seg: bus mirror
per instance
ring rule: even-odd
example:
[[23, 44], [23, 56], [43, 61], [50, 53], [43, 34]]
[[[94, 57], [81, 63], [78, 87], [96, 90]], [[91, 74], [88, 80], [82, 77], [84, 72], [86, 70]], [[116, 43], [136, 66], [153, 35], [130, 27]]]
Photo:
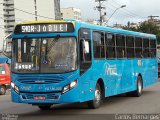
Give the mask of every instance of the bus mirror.
[[11, 58], [11, 49], [12, 43], [11, 34], [10, 34], [4, 38], [3, 41], [3, 53], [6, 57]]
[[90, 42], [86, 41], [84, 43], [84, 50], [85, 54], [88, 54], [89, 52], [89, 43]]
[[81, 54], [80, 52], [81, 56], [81, 61], [85, 62], [87, 58], [86, 58], [88, 53], [90, 52], [89, 49], [89, 41], [84, 40], [86, 39], [81, 39], [80, 42], [80, 50]]
[[83, 52], [84, 53], [86, 54], [89, 53], [89, 42], [84, 39], [81, 39], [80, 41]]

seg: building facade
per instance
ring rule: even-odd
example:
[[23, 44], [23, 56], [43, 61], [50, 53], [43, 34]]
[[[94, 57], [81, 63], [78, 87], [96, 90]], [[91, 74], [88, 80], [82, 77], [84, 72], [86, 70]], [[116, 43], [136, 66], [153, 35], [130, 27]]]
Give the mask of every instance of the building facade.
[[[34, 21], [36, 17], [35, 16], [35, 1], [33, 0], [1, 0], [0, 5], [0, 50], [2, 47], [3, 38], [8, 34], [13, 31], [15, 25], [19, 23], [30, 21]], [[54, 0], [36, 0], [37, 12], [37, 20], [48, 20], [55, 19], [55, 10], [54, 6], [55, 2]]]
[[14, 4], [14, 0], [4, 0], [3, 7], [3, 11], [4, 25], [4, 29], [5, 27], [4, 31], [6, 35], [11, 33], [11, 31], [12, 33], [14, 28], [15, 22], [15, 15]]
[[63, 8], [61, 9], [62, 17], [63, 18], [69, 18], [77, 20], [82, 20], [81, 15], [81, 10], [77, 8], [71, 7], [67, 8]]

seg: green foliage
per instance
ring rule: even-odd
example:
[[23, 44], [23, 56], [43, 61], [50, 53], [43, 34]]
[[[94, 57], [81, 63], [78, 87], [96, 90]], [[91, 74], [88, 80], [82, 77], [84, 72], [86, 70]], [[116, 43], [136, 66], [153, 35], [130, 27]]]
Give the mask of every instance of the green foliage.
[[151, 34], [156, 34], [156, 35], [160, 33], [159, 27], [153, 22], [150, 22], [146, 21], [142, 23], [141, 23], [138, 29], [138, 31]]
[[154, 21], [150, 20], [151, 21], [145, 21], [140, 24], [137, 28], [129, 27], [129, 23], [128, 21], [128, 26], [124, 26], [123, 29], [135, 31], [140, 32], [152, 34], [155, 34], [157, 36], [157, 40], [158, 42], [156, 43], [160, 44], [160, 27], [158, 27], [156, 23]]

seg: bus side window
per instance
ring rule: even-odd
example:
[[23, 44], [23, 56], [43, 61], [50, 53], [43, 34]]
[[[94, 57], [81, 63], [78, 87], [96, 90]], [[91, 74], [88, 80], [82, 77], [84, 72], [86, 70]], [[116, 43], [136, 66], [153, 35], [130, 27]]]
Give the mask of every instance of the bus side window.
[[144, 58], [149, 58], [149, 39], [145, 38], [143, 40], [143, 54]]
[[136, 37], [135, 40], [135, 54], [136, 58], [143, 58], [143, 53], [142, 44], [142, 40], [144, 39]]
[[134, 37], [128, 36], [126, 38], [126, 46], [127, 58], [134, 58]]
[[91, 61], [91, 42], [89, 40], [81, 39], [80, 42], [80, 54], [81, 52], [80, 56], [80, 60], [83, 61]]
[[95, 31], [93, 33], [93, 37], [94, 51], [94, 57], [100, 59], [106, 58], [105, 57], [105, 53], [104, 38], [104, 33], [103, 32]]
[[117, 58], [125, 58], [126, 57], [125, 44], [125, 37], [122, 35], [116, 35], [116, 46]]
[[80, 73], [81, 75], [91, 67], [92, 61], [92, 56], [91, 52], [92, 54], [91, 47], [91, 30], [87, 28], [81, 28], [79, 31], [79, 50], [80, 66]]
[[156, 56], [156, 40], [155, 39], [151, 39], [150, 42], [150, 56], [151, 58], [155, 58]]
[[[79, 31], [79, 35], [80, 45], [80, 61], [87, 61], [85, 62], [90, 61], [91, 61], [91, 40], [90, 29], [85, 28], [81, 28]], [[85, 47], [87, 48], [84, 48]]]
[[114, 35], [110, 33], [106, 33], [105, 36], [106, 52], [106, 58], [112, 59], [115, 58], [115, 39]]

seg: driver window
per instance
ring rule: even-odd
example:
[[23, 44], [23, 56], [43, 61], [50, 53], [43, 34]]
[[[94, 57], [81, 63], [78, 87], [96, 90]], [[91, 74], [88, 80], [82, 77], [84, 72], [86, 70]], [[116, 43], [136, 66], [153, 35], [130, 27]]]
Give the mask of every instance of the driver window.
[[80, 45], [80, 60], [85, 62], [90, 61], [91, 61], [91, 48], [90, 33], [90, 29], [82, 28], [84, 29], [80, 29], [79, 35]]
[[79, 31], [79, 39], [80, 43], [79, 46], [80, 44], [79, 48], [80, 64], [80, 73], [81, 75], [91, 67], [91, 58], [92, 60], [91, 54], [92, 56], [91, 51], [91, 30], [86, 28], [81, 28]]

